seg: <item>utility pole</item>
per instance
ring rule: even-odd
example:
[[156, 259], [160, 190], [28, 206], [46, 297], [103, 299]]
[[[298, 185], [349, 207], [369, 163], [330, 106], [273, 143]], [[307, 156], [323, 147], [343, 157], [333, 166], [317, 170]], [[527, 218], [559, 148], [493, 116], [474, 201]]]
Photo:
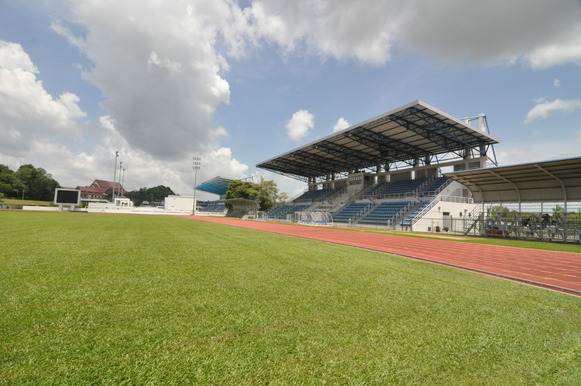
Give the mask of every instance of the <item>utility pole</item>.
[[115, 187], [116, 175], [117, 167], [118, 151], [116, 151], [115, 154], [115, 163], [114, 172], [114, 176], [113, 183], [114, 181], [112, 196], [112, 200], [114, 204], [115, 196]]
[[201, 166], [201, 157], [197, 156], [193, 156], [193, 167], [195, 178], [194, 183], [194, 187], [193, 206], [192, 215], [195, 216], [196, 206], [197, 206], [196, 195], [197, 177], [197, 173]]

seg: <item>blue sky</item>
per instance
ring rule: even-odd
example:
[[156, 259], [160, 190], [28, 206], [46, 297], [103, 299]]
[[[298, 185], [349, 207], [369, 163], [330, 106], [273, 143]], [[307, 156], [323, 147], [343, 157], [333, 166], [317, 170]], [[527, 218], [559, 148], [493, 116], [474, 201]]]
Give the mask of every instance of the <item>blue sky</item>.
[[191, 194], [194, 177], [190, 162], [195, 154], [203, 159], [198, 182], [219, 175], [233, 179], [258, 174], [275, 179], [280, 188], [293, 196], [306, 187], [302, 183], [256, 169], [255, 164], [332, 133], [339, 120], [352, 125], [419, 99], [459, 118], [486, 113], [491, 134], [502, 142], [495, 147], [500, 165], [581, 156], [581, 1], [571, 0], [438, 1], [377, 0], [373, 1], [321, 0], [271, 1], [179, 0], [164, 2], [149, 0], [22, 1], [0, 0], [0, 162], [14, 169], [27, 162], [45, 168], [64, 186], [89, 185], [93, 179], [112, 179], [116, 150], [125, 167], [125, 187], [130, 190], [164, 184], [180, 194]]

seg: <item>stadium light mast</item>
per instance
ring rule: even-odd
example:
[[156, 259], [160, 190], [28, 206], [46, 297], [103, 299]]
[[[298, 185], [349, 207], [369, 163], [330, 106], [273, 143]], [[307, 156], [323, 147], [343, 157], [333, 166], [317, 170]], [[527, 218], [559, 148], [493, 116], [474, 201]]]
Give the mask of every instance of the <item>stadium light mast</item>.
[[118, 195], [119, 197], [122, 196], [121, 181], [122, 165], [122, 161], [120, 161], [119, 170], [119, 180]]
[[201, 157], [197, 156], [193, 156], [193, 167], [195, 179], [194, 180], [194, 185], [193, 206], [192, 215], [196, 216], [195, 215], [196, 207], [197, 206], [196, 197], [197, 175], [197, 173], [201, 166]]
[[121, 188], [119, 188], [123, 191], [124, 189], [122, 185], [123, 185], [124, 181], [124, 176], [126, 168], [125, 166], [122, 170], [121, 184]]
[[119, 151], [116, 151], [115, 154], [115, 163], [114, 172], [114, 176], [113, 183], [114, 181], [112, 196], [112, 200], [114, 203], [115, 195], [115, 183], [116, 179], [117, 163], [118, 155]]

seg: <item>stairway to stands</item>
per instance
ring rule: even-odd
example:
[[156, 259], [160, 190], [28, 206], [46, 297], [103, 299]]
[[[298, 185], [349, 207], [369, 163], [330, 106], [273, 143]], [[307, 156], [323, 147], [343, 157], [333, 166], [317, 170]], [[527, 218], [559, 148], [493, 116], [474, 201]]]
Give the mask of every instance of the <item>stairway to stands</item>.
[[423, 201], [418, 205], [410, 212], [406, 215], [404, 219], [402, 220], [401, 225], [408, 226], [409, 226], [413, 225], [413, 221], [416, 216], [425, 208], [430, 204], [430, 201]]

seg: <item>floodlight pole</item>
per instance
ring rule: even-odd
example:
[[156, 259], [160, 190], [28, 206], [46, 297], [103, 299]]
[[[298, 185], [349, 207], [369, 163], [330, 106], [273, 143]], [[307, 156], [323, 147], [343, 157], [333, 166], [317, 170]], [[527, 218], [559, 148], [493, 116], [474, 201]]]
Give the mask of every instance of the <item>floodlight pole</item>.
[[117, 167], [118, 151], [116, 151], [115, 156], [115, 163], [114, 172], [114, 176], [113, 183], [114, 181], [112, 196], [112, 200], [114, 203], [115, 197], [115, 189], [116, 173]]
[[119, 170], [119, 187], [118, 196], [120, 196], [122, 195], [121, 180], [122, 165], [122, 161], [120, 161]]
[[196, 197], [197, 177], [197, 173], [201, 166], [201, 157], [197, 156], [193, 156], [193, 168], [195, 177], [194, 184], [193, 206], [192, 215], [195, 216], [196, 206], [197, 202], [196, 201]]
[[123, 186], [122, 186], [124, 182], [124, 174], [126, 169], [125, 166], [122, 170], [121, 186], [121, 189], [124, 190]]

